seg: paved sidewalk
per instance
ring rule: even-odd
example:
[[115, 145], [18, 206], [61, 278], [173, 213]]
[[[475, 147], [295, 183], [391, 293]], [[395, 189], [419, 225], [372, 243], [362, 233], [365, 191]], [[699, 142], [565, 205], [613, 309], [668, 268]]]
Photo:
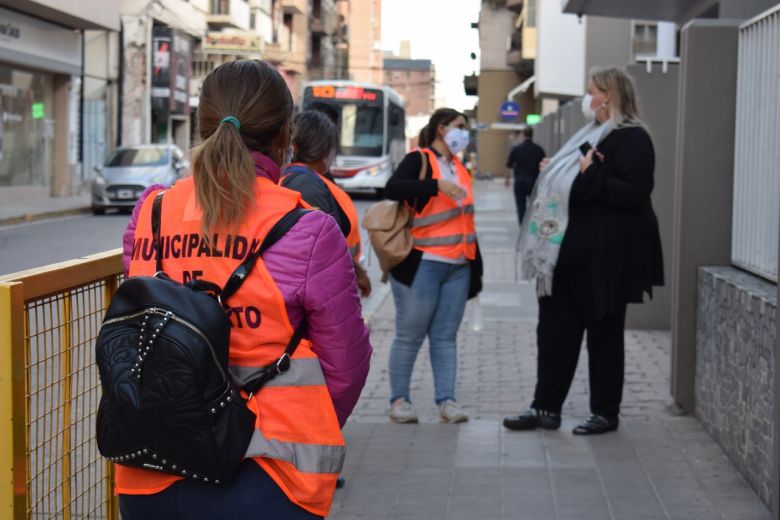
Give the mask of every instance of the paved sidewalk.
[[22, 222], [89, 212], [91, 208], [91, 195], [87, 190], [75, 196], [57, 198], [53, 197], [22, 197], [14, 199], [0, 201], [0, 225], [16, 224]]
[[398, 425], [387, 422], [387, 358], [394, 331], [392, 297], [388, 297], [375, 313], [371, 325], [375, 351], [371, 373], [357, 408], [344, 430], [349, 448], [345, 468], [346, 487], [337, 492], [330, 519], [441, 519], [618, 520], [682, 519], [689, 520], [769, 520], [768, 510], [694, 418], [669, 413], [669, 334], [661, 332], [627, 331], [626, 378], [623, 413], [619, 432], [590, 438], [572, 436], [571, 429], [588, 414], [586, 355], [585, 350], [564, 413], [563, 427], [557, 432], [506, 432], [499, 420], [529, 405], [535, 380], [535, 299], [532, 287], [517, 281], [514, 248], [517, 230], [512, 195], [497, 181], [477, 182], [477, 224], [486, 265], [485, 288], [478, 305], [470, 304], [459, 337], [459, 372], [457, 396], [472, 420], [462, 425], [439, 424], [433, 400], [432, 380], [427, 344], [420, 353], [412, 381], [412, 396], [422, 422], [417, 425]]

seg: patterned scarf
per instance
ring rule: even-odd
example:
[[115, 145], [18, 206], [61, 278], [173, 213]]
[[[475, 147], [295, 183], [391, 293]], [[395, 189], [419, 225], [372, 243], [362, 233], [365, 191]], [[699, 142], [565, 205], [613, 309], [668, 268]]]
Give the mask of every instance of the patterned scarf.
[[603, 124], [591, 123], [576, 132], [556, 154], [548, 165], [540, 174], [531, 197], [532, 203], [525, 215], [520, 235], [519, 249], [522, 261], [521, 277], [525, 280], [535, 279], [538, 297], [552, 295], [553, 275], [568, 224], [569, 202], [571, 188], [580, 170], [579, 159], [581, 155], [578, 147], [587, 140], [594, 147], [606, 137], [614, 127], [608, 122]]

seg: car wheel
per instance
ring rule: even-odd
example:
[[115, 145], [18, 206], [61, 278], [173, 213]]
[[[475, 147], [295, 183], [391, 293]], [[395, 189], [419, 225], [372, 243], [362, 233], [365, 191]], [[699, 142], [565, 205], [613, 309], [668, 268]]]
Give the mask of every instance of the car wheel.
[[377, 199], [381, 200], [385, 198], [385, 192], [384, 188], [379, 188], [375, 189], [375, 195]]
[[106, 209], [93, 206], [92, 209], [93, 214], [96, 215], [104, 215], [106, 211]]

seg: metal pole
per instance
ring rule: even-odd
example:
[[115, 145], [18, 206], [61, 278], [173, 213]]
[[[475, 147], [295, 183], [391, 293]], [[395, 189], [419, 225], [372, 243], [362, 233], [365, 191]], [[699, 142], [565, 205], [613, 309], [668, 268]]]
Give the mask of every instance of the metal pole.
[[25, 433], [26, 415], [24, 349], [25, 345], [24, 334], [25, 317], [23, 284], [18, 282], [0, 283], [0, 518], [24, 519], [26, 514], [28, 488], [27, 484], [26, 437]]

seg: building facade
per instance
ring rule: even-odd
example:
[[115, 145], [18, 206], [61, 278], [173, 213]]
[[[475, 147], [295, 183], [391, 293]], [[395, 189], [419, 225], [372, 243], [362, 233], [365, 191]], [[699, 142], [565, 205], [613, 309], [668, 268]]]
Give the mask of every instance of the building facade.
[[420, 130], [427, 122], [434, 108], [435, 98], [435, 69], [433, 63], [429, 60], [424, 60], [394, 57], [384, 59], [383, 64], [384, 84], [392, 88], [401, 96], [405, 103], [407, 147], [411, 149], [417, 146], [417, 136]]
[[361, 82], [379, 84], [383, 81], [382, 66], [383, 57], [381, 49], [381, 18], [382, 0], [350, 0], [348, 17], [349, 49], [349, 79]]
[[[76, 5], [72, 2], [58, 1], [41, 2], [26, 0], [13, 0], [4, 3], [0, 11], [0, 201], [7, 199], [69, 196], [79, 192], [86, 180], [84, 165], [84, 144], [88, 141], [96, 146], [109, 147], [116, 124], [114, 120], [117, 65], [113, 59], [119, 27], [118, 2], [86, 0]], [[100, 103], [98, 118], [92, 116], [98, 108], [91, 102]]]

